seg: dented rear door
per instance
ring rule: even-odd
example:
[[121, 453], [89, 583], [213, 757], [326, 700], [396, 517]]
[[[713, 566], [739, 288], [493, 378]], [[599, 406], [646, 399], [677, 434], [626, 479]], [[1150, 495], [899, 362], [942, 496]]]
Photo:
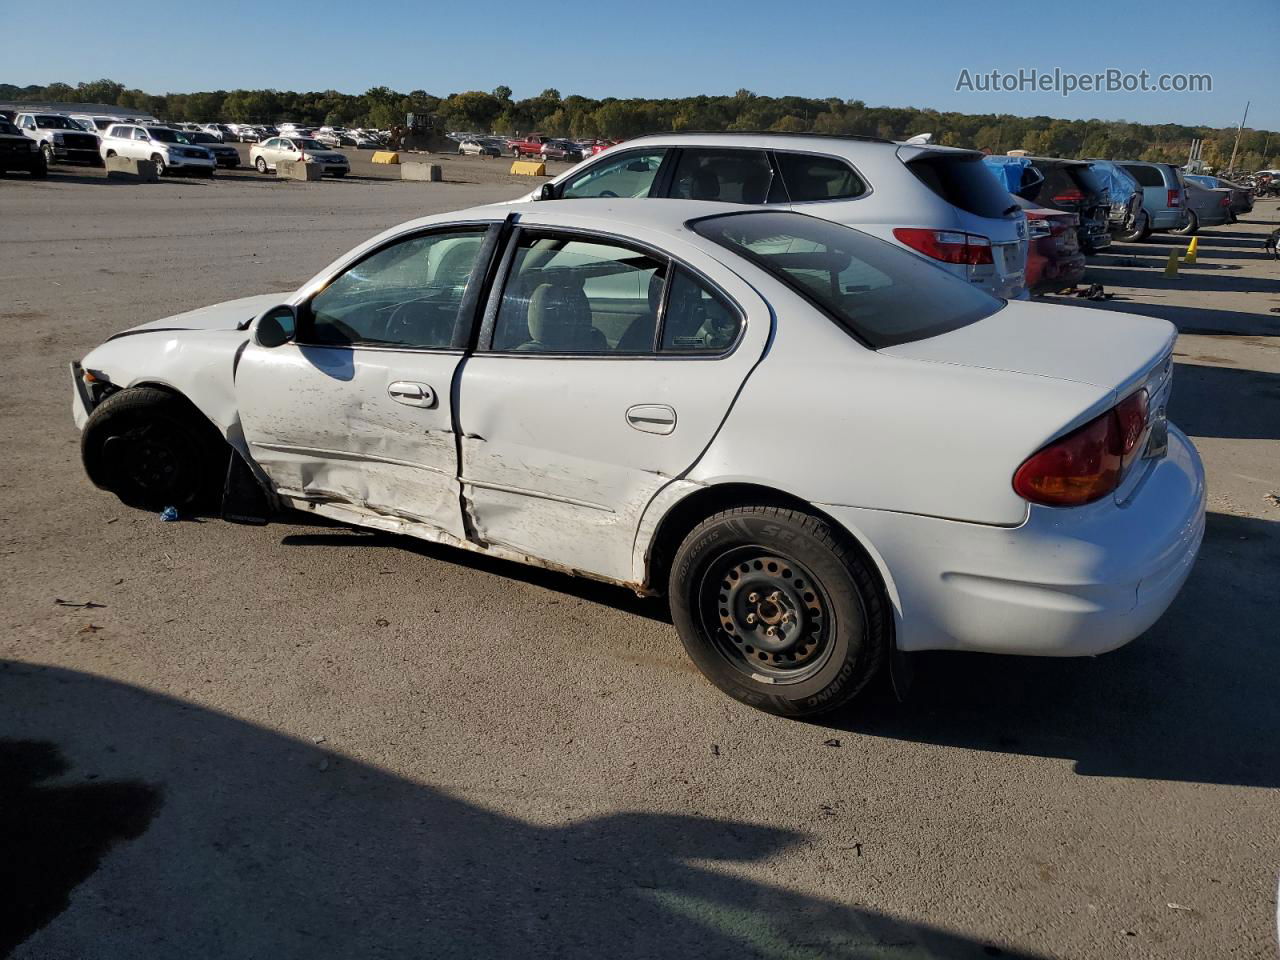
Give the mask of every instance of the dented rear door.
[[765, 345], [771, 319], [765, 303], [740, 279], [714, 262], [702, 265], [715, 279], [672, 264], [661, 255], [614, 239], [527, 229], [516, 235], [504, 288], [492, 299], [480, 350], [466, 360], [459, 387], [463, 494], [470, 536], [479, 543], [498, 546], [574, 570], [622, 582], [633, 581], [632, 550], [641, 513], [659, 490], [692, 467], [711, 441]]

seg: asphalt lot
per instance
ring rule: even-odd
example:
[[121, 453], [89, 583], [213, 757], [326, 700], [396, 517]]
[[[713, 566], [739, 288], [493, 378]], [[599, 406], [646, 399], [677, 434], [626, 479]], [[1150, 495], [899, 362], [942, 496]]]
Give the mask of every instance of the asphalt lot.
[[10, 345], [0, 360], [0, 556], [0, 885], [12, 912], [0, 915], [0, 953], [22, 958], [683, 957], [1258, 957], [1274, 955], [1280, 832], [1280, 318], [1280, 263], [1262, 259], [1261, 236], [1280, 222], [1275, 202], [1262, 202], [1245, 224], [1203, 232], [1199, 262], [1168, 281], [1161, 274], [1173, 237], [1115, 247], [1092, 272], [1117, 296], [1102, 307], [1164, 316], [1181, 327], [1171, 418], [1188, 430], [1208, 463], [1211, 513], [1202, 556], [1176, 605], [1144, 638], [1097, 660], [1029, 660], [959, 655], [919, 656], [912, 699], [900, 705], [881, 689], [835, 720], [813, 725], [762, 715], [720, 696], [687, 661], [661, 604], [606, 587], [398, 538], [303, 524], [162, 523], [91, 487], [80, 468], [66, 365], [116, 330], [200, 304], [293, 287], [374, 231], [413, 216], [516, 196], [532, 182], [505, 174], [509, 161], [447, 158], [445, 184], [399, 183], [357, 168], [348, 180], [285, 184], [250, 173], [139, 186], [58, 167], [46, 182], [0, 177], [0, 322]]

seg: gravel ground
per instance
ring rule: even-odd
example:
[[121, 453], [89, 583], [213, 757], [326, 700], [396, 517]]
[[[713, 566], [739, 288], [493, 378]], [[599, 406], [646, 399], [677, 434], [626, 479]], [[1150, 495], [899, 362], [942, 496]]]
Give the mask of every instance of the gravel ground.
[[1198, 263], [1168, 282], [1160, 274], [1172, 239], [1114, 248], [1093, 271], [1118, 296], [1104, 307], [1166, 316], [1182, 328], [1171, 417], [1191, 433], [1209, 465], [1211, 514], [1202, 557], [1174, 608], [1139, 641], [1097, 660], [1042, 661], [956, 655], [919, 656], [913, 698], [900, 705], [881, 689], [840, 717], [817, 725], [767, 717], [721, 697], [687, 662], [661, 604], [614, 589], [389, 536], [298, 524], [161, 523], [92, 488], [80, 468], [66, 365], [116, 330], [199, 304], [295, 286], [362, 238], [411, 216], [511, 197], [531, 188], [500, 161], [447, 158], [444, 185], [366, 179], [300, 184], [243, 175], [135, 186], [59, 169], [47, 182], [0, 179], [0, 321], [10, 346], [0, 359], [0, 556], [0, 850], [0, 896], [17, 909], [0, 916], [0, 953], [24, 958], [685, 957], [1259, 957], [1273, 955], [1280, 834], [1280, 599], [1280, 315], [1280, 264], [1262, 259], [1260, 237], [1277, 223], [1276, 203], [1262, 203], [1246, 223], [1205, 233]]

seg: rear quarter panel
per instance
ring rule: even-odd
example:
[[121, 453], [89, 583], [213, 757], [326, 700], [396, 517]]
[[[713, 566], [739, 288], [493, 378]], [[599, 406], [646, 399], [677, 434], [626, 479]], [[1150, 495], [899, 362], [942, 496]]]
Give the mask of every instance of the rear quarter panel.
[[749, 378], [719, 434], [687, 478], [700, 485], [741, 481], [771, 487], [809, 501], [919, 514], [987, 524], [1016, 526], [1025, 519], [1028, 504], [1012, 490], [1012, 476], [1022, 461], [1063, 428], [1100, 409], [1113, 397], [1112, 391], [1093, 385], [964, 366], [895, 358], [868, 350], [783, 286], [774, 283], [766, 294], [776, 310], [775, 337], [759, 366]]

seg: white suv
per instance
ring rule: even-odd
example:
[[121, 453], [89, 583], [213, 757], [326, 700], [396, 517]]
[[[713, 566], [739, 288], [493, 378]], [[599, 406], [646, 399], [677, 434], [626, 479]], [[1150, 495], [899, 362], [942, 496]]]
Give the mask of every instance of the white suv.
[[154, 161], [159, 174], [178, 171], [199, 173], [212, 176], [216, 166], [213, 154], [204, 147], [193, 144], [184, 132], [165, 127], [127, 124], [115, 124], [108, 129], [102, 141], [101, 149], [103, 160], [115, 156]]
[[925, 144], [911, 144], [871, 138], [757, 133], [727, 134], [658, 134], [630, 141], [587, 160], [523, 198], [531, 200], [603, 197], [664, 197], [778, 206], [854, 227], [912, 251], [994, 295], [1008, 299], [1024, 297], [1027, 233], [1025, 213], [984, 165], [980, 152]]

